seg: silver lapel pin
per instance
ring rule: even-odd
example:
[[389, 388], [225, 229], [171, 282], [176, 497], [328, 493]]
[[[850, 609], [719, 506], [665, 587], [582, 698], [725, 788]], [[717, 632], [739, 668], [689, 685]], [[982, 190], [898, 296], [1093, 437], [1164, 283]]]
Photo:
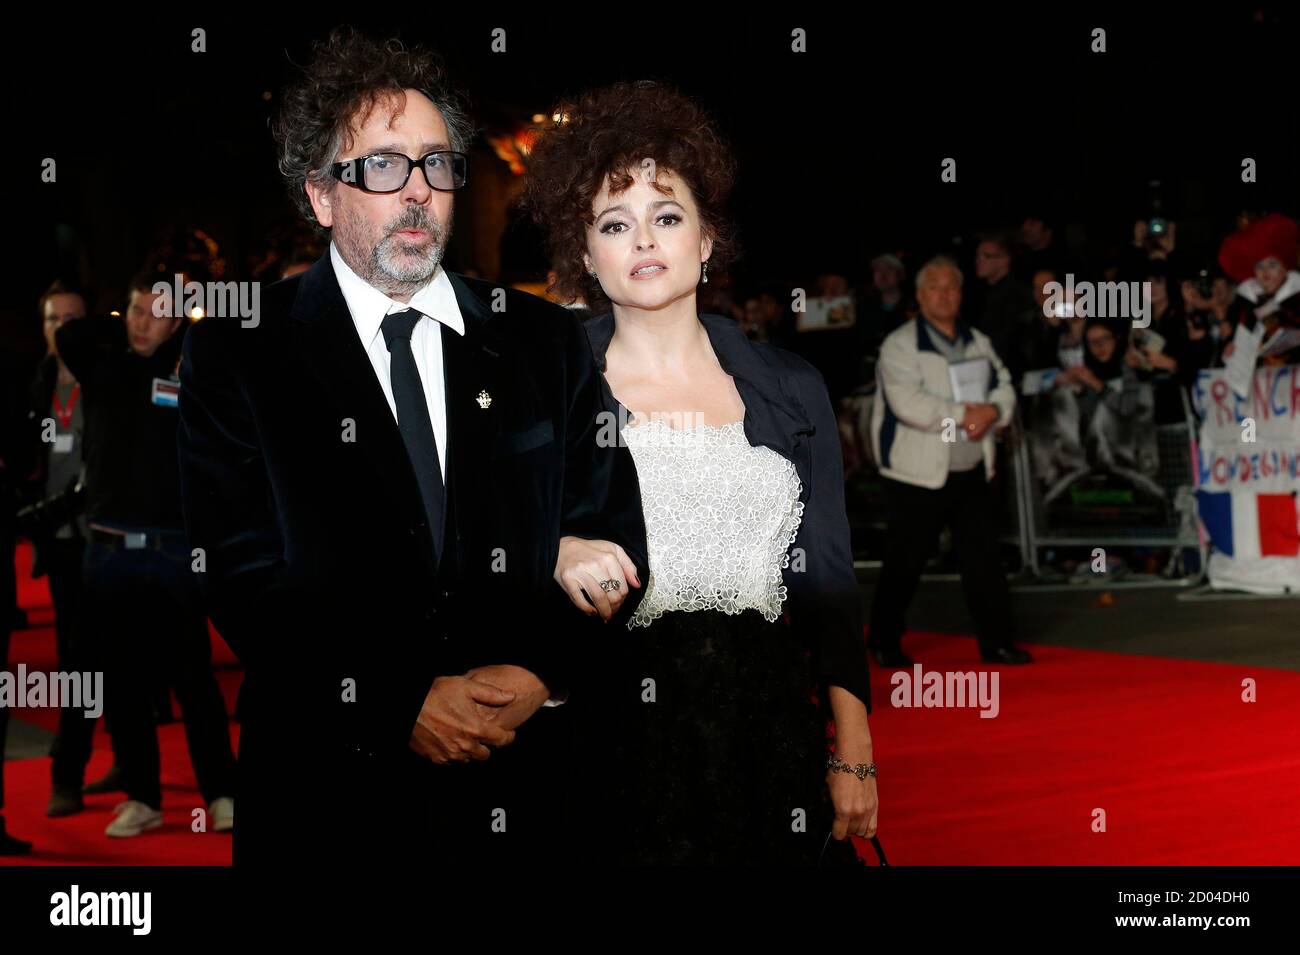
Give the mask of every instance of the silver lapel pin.
[[486, 390], [482, 390], [477, 397], [477, 402], [482, 409], [487, 409], [491, 406], [492, 399], [490, 395]]

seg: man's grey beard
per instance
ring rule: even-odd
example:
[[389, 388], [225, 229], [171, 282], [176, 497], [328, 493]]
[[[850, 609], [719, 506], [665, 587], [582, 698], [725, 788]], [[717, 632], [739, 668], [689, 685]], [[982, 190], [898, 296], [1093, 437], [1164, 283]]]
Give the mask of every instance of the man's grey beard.
[[[387, 226], [384, 238], [366, 253], [355, 248], [361, 230], [356, 219], [345, 214], [339, 224], [338, 235], [340, 251], [361, 252], [361, 255], [345, 255], [345, 259], [356, 259], [348, 263], [363, 280], [391, 297], [409, 296], [424, 286], [435, 273], [441, 263], [451, 223], [450, 211], [446, 230], [422, 208], [413, 207]], [[419, 229], [429, 232], [431, 239], [427, 247], [421, 250], [395, 235], [400, 229]]]

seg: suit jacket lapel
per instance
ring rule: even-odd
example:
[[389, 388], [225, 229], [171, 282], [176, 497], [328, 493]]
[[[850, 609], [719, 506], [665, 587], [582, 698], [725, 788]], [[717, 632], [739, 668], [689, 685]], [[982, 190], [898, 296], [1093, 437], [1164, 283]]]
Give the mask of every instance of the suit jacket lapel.
[[[449, 274], [465, 326], [463, 337], [444, 325], [442, 331], [448, 441], [445, 482], [456, 520], [463, 523], [483, 505], [484, 477], [492, 466], [492, 454], [501, 419], [511, 415], [509, 385], [502, 369], [506, 344], [497, 337], [488, 308], [455, 274]], [[460, 528], [444, 519], [444, 526], [454, 533]]]
[[[411, 528], [427, 523], [415, 475], [394, 417], [359, 338], [327, 253], [304, 275], [292, 310], [294, 344], [321, 385], [319, 394], [312, 397], [331, 404], [338, 416], [341, 435], [345, 418], [355, 422], [354, 436], [360, 458], [371, 463], [384, 494], [375, 499], [387, 503], [403, 527]], [[430, 570], [433, 566], [433, 553], [422, 547], [421, 552], [428, 552]]]

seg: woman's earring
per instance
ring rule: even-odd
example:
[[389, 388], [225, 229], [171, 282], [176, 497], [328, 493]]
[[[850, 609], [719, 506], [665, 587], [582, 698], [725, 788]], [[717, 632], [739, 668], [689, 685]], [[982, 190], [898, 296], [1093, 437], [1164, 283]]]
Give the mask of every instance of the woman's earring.
[[706, 259], [702, 264], [702, 282], [707, 285], [708, 282], [708, 262]]

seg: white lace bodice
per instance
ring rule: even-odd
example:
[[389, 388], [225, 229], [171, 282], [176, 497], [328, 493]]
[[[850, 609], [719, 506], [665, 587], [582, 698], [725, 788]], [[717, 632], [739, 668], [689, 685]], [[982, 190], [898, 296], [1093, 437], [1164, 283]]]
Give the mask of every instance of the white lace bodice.
[[757, 608], [769, 622], [778, 619], [787, 592], [781, 578], [802, 517], [801, 485], [793, 463], [769, 448], [749, 445], [740, 420], [718, 427], [702, 425], [689, 429], [676, 429], [654, 418], [648, 424], [621, 429], [637, 468], [647, 532], [649, 575], [646, 592], [628, 627], [646, 625], [669, 610], [693, 611], [715, 609], [731, 614]]

